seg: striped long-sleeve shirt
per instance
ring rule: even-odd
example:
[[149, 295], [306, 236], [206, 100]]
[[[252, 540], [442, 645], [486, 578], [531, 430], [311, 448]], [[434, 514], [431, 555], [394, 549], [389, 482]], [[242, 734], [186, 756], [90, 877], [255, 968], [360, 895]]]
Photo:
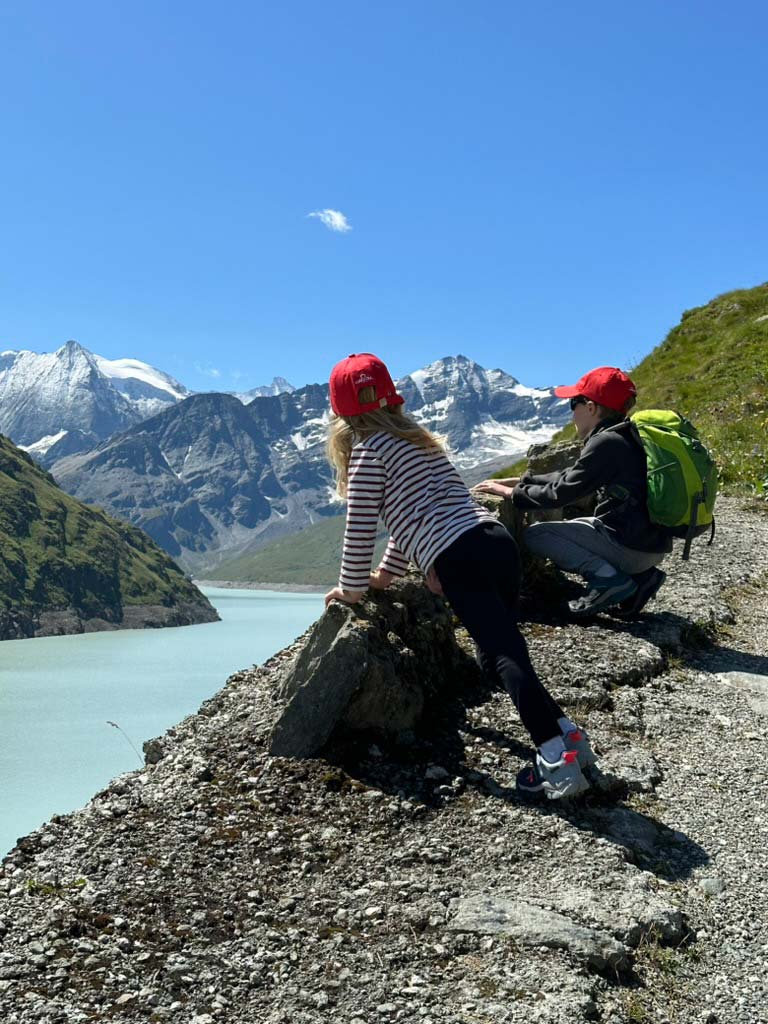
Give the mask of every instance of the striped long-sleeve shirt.
[[411, 560], [426, 574], [438, 555], [463, 533], [484, 521], [495, 521], [493, 516], [473, 500], [460, 476], [442, 451], [424, 449], [386, 432], [379, 432], [358, 443], [352, 450], [349, 464], [346, 525], [339, 586], [346, 590], [362, 591], [368, 588], [378, 522], [381, 518], [391, 538], [379, 567], [397, 576], [404, 575]]

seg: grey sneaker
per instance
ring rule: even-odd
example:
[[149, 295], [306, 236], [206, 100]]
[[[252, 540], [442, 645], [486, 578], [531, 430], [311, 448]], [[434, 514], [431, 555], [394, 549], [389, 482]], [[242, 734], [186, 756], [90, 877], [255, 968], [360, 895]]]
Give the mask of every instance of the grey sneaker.
[[578, 599], [567, 602], [571, 614], [576, 618], [588, 618], [600, 611], [617, 606], [633, 597], [639, 587], [632, 577], [618, 570], [614, 575], [607, 577], [599, 577], [588, 574], [584, 574], [589, 590]]
[[591, 766], [597, 763], [597, 757], [591, 745], [588, 733], [582, 729], [577, 729], [569, 732], [564, 735], [564, 742], [567, 751], [576, 751], [579, 765], [583, 769]]
[[549, 799], [558, 799], [574, 797], [588, 790], [590, 786], [581, 769], [576, 751], [567, 749], [557, 762], [547, 762], [537, 750], [533, 766], [524, 767], [518, 774], [516, 784], [519, 791], [528, 794], [543, 794]]
[[637, 590], [631, 597], [621, 603], [611, 611], [612, 615], [619, 618], [631, 619], [635, 617], [643, 610], [647, 603], [653, 599], [666, 580], [666, 574], [656, 566], [639, 574], [633, 575], [632, 578], [637, 585]]

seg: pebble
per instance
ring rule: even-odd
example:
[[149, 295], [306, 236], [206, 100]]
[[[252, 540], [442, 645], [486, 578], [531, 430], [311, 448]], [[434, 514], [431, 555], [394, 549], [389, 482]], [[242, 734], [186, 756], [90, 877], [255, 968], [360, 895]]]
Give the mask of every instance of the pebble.
[[712, 896], [719, 895], [725, 891], [725, 884], [720, 878], [714, 877], [704, 877], [699, 880], [699, 887], [708, 895]]

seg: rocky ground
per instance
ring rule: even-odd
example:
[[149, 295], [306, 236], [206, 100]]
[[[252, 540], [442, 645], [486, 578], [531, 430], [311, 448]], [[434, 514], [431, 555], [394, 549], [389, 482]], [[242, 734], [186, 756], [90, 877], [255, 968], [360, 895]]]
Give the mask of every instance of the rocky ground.
[[476, 684], [434, 706], [426, 733], [397, 745], [366, 737], [335, 741], [322, 758], [298, 760], [270, 757], [267, 746], [275, 712], [275, 683], [294, 651], [282, 652], [259, 669], [234, 675], [220, 693], [148, 750], [148, 768], [119, 778], [76, 814], [54, 820], [18, 844], [0, 868], [0, 1000], [8, 1023], [83, 1021], [301, 1024], [412, 1021], [422, 1024], [578, 1024], [582, 1021], [723, 1024], [768, 1022], [768, 929], [763, 912], [768, 894], [768, 772], [763, 741], [768, 713], [768, 518], [732, 500], [722, 502], [717, 543], [708, 553], [700, 543], [691, 563], [669, 561], [670, 580], [641, 621], [629, 624], [603, 616], [586, 626], [543, 615], [525, 626], [536, 667], [574, 716], [587, 725], [602, 756], [602, 774], [590, 796], [572, 804], [527, 804], [513, 791], [514, 776], [529, 756], [529, 745], [507, 697]]

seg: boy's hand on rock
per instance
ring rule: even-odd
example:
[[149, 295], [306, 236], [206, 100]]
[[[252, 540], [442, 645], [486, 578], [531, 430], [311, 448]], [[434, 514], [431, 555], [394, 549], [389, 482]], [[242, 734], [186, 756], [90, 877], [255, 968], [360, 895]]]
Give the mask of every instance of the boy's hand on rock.
[[505, 497], [510, 497], [512, 492], [519, 482], [519, 478], [496, 479], [490, 479], [483, 481], [476, 485], [473, 489], [485, 493], [490, 493]]

